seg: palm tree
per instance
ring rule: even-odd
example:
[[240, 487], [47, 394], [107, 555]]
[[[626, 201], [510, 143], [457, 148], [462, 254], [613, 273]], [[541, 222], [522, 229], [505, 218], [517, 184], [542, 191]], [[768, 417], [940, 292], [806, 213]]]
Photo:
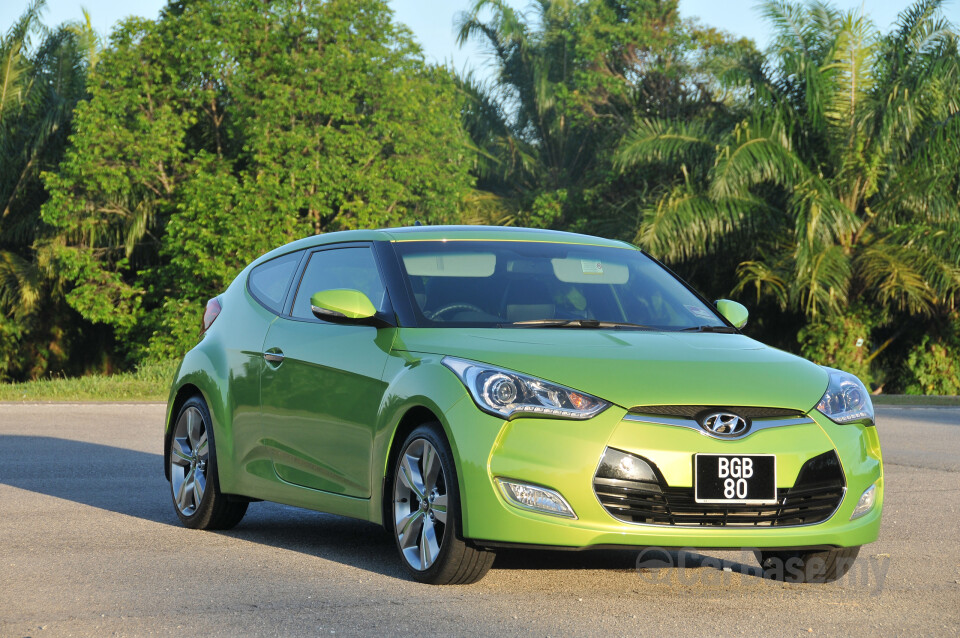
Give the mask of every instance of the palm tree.
[[0, 39], [0, 321], [7, 329], [2, 334], [13, 332], [22, 337], [37, 331], [43, 334], [22, 341], [33, 343], [34, 353], [26, 346], [17, 348], [20, 362], [0, 358], [0, 379], [12, 368], [20, 367], [22, 373], [32, 376], [45, 372], [50, 362], [64, 354], [64, 343], [58, 343], [66, 331], [51, 322], [58, 299], [58, 278], [37, 254], [34, 243], [43, 233], [39, 209], [47, 197], [40, 176], [42, 171], [55, 169], [63, 153], [74, 108], [86, 95], [86, 73], [96, 62], [100, 45], [86, 12], [84, 24], [67, 24], [51, 31], [39, 23], [45, 0], [35, 0]]
[[[501, 221], [512, 221], [511, 211], [515, 214], [533, 205], [533, 200], [569, 186], [571, 175], [582, 172], [590, 154], [585, 147], [589, 142], [588, 137], [574, 126], [559, 99], [559, 94], [573, 85], [573, 49], [569, 41], [574, 3], [568, 0], [541, 0], [534, 5], [536, 27], [531, 25], [531, 18], [515, 10], [502, 0], [476, 0], [470, 12], [460, 16], [458, 42], [462, 44], [477, 37], [484, 43], [495, 60], [497, 75], [492, 85], [482, 86], [469, 76], [460, 81], [467, 100], [465, 125], [477, 145], [477, 172], [482, 188], [499, 196]], [[549, 224], [552, 219], [534, 220], [527, 216], [524, 222]], [[493, 15], [484, 23], [480, 17], [487, 10]]]
[[[472, 7], [459, 18], [459, 43], [477, 39], [489, 53], [495, 76], [485, 85], [468, 76], [460, 80], [465, 99], [464, 125], [474, 144], [479, 189], [486, 194], [477, 203], [494, 221], [565, 227], [575, 223], [591, 193], [611, 190], [598, 185], [620, 179], [610, 169], [609, 147], [622, 133], [638, 102], [648, 98], [639, 85], [644, 76], [640, 71], [650, 50], [670, 40], [676, 20], [675, 3], [597, 0], [534, 0], [526, 13], [515, 10], [503, 0], [474, 0]], [[597, 205], [588, 204], [595, 214]]]
[[941, 0], [920, 0], [901, 14], [893, 31], [883, 36], [859, 10], [840, 12], [817, 0], [803, 4], [768, 0], [760, 8], [775, 34], [765, 61], [752, 58], [728, 61], [720, 77], [742, 98], [726, 117], [687, 121], [650, 118], [637, 122], [620, 146], [618, 160], [624, 172], [652, 163], [671, 167], [674, 177], [643, 212], [635, 241], [673, 262], [716, 254], [720, 249], [748, 256], [738, 266], [735, 292], [751, 291], [799, 311], [811, 322], [835, 317], [862, 303], [887, 313], [901, 312], [932, 317], [952, 309], [960, 298], [960, 214], [958, 207], [960, 152], [960, 72], [956, 30], [941, 14]]

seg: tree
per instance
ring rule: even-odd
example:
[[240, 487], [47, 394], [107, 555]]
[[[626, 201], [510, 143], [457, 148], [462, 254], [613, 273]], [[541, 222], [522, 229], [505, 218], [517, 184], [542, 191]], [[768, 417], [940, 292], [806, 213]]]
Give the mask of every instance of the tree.
[[676, 18], [674, 3], [652, 4], [636, 1], [617, 3], [603, 1], [539, 0], [532, 5], [533, 16], [522, 15], [501, 0], [476, 0], [471, 10], [460, 18], [459, 42], [478, 39], [488, 48], [497, 70], [492, 86], [480, 86], [469, 77], [462, 81], [469, 100], [464, 122], [478, 150], [477, 171], [480, 187], [498, 196], [503, 210], [500, 218], [535, 226], [570, 225], [575, 221], [575, 202], [597, 177], [603, 145], [622, 117], [619, 113], [630, 99], [626, 74], [642, 49], [662, 40], [667, 26]]
[[170, 2], [158, 21], [128, 20], [117, 29], [90, 80], [91, 99], [77, 110], [75, 136], [58, 173], [46, 175], [51, 197], [42, 215], [58, 234], [46, 247], [71, 284], [66, 300], [88, 320], [111, 325], [125, 341], [131, 358], [176, 356], [190, 345], [195, 317], [205, 300], [223, 289], [245, 263], [272, 247], [310, 233], [427, 221], [456, 221], [461, 201], [471, 186], [453, 82], [445, 71], [428, 68], [408, 32], [394, 23], [388, 6], [381, 0], [278, 1], [266, 5], [256, 0], [218, 0], [211, 2]]
[[[36, 0], [0, 39], [0, 354], [0, 379], [35, 377], [52, 370], [78, 370], [89, 357], [90, 351], [75, 347], [84, 323], [61, 302], [59, 274], [34, 250], [34, 243], [44, 237], [47, 231], [40, 219], [41, 207], [47, 196], [40, 178], [41, 172], [55, 168], [64, 154], [75, 105], [86, 97], [85, 84], [87, 70], [96, 64], [99, 43], [87, 17], [86, 24], [66, 24], [50, 31], [38, 20], [45, 2]], [[87, 343], [97, 341], [87, 334]]]
[[[960, 131], [960, 70], [955, 29], [942, 15], [939, 0], [921, 0], [902, 13], [893, 32], [882, 36], [860, 11], [840, 12], [821, 2], [802, 4], [767, 0], [761, 10], [774, 29], [774, 41], [766, 61], [750, 56], [727, 62], [720, 77], [743, 98], [726, 117], [690, 120], [651, 118], [638, 121], [622, 143], [618, 157], [625, 172], [650, 163], [671, 167], [674, 178], [661, 190], [655, 203], [643, 210], [637, 242], [674, 262], [723, 253], [743, 256], [737, 268], [735, 293], [753, 292], [803, 315], [807, 321], [840, 323], [841, 314], [875, 315], [853, 322], [860, 327], [888, 325], [897, 312], [934, 319], [954, 309], [960, 292], [960, 227], [957, 135]], [[823, 360], [827, 353], [810, 341], [804, 351]]]
[[695, 23], [678, 21], [675, 2], [592, 0], [537, 0], [525, 14], [498, 0], [475, 0], [470, 12], [461, 15], [459, 42], [476, 39], [486, 46], [496, 71], [493, 82], [482, 86], [469, 76], [460, 80], [467, 99], [463, 122], [477, 150], [478, 187], [487, 195], [476, 198], [481, 218], [526, 225], [559, 227], [616, 236], [629, 236], [636, 220], [627, 212], [645, 198], [650, 183], [658, 181], [657, 173], [624, 175], [614, 170], [611, 149], [637, 116], [651, 111], [683, 117], [712, 108], [713, 94], [705, 89], [704, 60], [722, 50], [753, 47]]

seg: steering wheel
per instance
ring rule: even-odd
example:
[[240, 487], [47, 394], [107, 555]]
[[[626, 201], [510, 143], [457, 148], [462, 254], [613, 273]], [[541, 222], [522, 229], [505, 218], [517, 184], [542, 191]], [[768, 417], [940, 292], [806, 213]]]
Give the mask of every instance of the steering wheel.
[[470, 310], [475, 312], [484, 313], [485, 311], [475, 305], [467, 303], [457, 302], [447, 305], [437, 310], [430, 315], [429, 318], [434, 321], [438, 320], [440, 316], [446, 313], [456, 311]]

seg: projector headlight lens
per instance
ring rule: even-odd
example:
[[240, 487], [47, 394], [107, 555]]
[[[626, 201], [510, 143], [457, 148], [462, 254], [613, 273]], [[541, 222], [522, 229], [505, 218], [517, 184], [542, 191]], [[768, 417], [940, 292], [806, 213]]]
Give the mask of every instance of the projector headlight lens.
[[507, 419], [517, 416], [541, 416], [583, 420], [595, 416], [608, 407], [609, 403], [595, 397], [540, 379], [481, 363], [446, 356], [442, 363], [459, 377], [479, 408], [491, 414]]
[[839, 370], [823, 367], [829, 374], [829, 383], [826, 391], [815, 408], [838, 424], [858, 422], [868, 425], [874, 425], [874, 410], [869, 393], [861, 381], [854, 375]]

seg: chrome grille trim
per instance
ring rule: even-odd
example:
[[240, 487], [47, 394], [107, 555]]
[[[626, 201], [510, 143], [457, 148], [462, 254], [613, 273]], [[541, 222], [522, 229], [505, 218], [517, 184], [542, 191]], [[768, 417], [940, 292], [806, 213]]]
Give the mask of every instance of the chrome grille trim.
[[718, 437], [702, 428], [695, 419], [629, 413], [623, 417], [624, 421], [689, 428], [696, 431], [703, 435], [724, 440], [737, 440], [745, 438], [758, 431], [772, 428], [815, 423], [813, 419], [808, 416], [788, 418], [752, 419], [749, 429], [742, 435], [735, 437]]

